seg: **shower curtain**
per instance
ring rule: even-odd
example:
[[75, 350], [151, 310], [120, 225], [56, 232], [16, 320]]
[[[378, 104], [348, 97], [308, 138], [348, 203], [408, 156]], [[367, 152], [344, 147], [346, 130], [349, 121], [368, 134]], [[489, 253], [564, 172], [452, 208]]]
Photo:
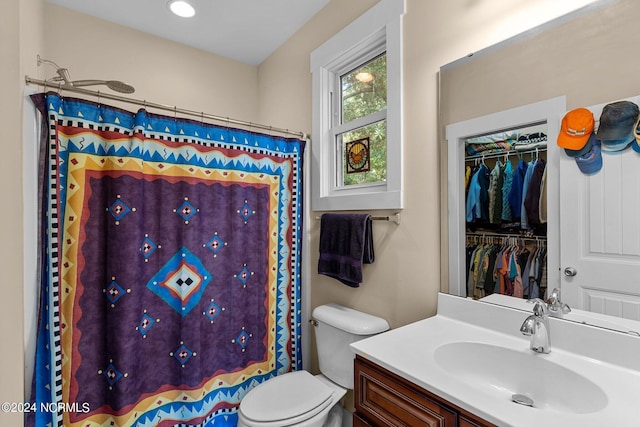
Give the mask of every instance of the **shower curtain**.
[[301, 368], [300, 295], [303, 141], [254, 133], [141, 111], [135, 113], [109, 106], [53, 94], [33, 96], [44, 117], [46, 154], [43, 159], [42, 272], [35, 376], [28, 423], [39, 426], [236, 426], [238, 404], [248, 390], [273, 376]]

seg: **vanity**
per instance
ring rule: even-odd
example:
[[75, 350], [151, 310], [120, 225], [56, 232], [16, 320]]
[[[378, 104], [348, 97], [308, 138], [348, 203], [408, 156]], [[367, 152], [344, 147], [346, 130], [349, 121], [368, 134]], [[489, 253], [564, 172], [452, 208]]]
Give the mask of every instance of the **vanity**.
[[353, 426], [364, 426], [386, 425], [395, 426], [404, 425], [411, 426], [433, 426], [488, 427], [494, 425], [460, 408], [444, 399], [376, 364], [361, 356], [356, 356], [355, 363], [356, 395], [354, 420]]
[[637, 426], [640, 421], [640, 358], [632, 356], [640, 353], [640, 339], [636, 336], [549, 317], [551, 349], [548, 354], [531, 351], [530, 338], [520, 333], [520, 326], [532, 312], [457, 297], [440, 293], [438, 299], [438, 315], [352, 344], [355, 354], [355, 426], [514, 426], [518, 427], [537, 426]]

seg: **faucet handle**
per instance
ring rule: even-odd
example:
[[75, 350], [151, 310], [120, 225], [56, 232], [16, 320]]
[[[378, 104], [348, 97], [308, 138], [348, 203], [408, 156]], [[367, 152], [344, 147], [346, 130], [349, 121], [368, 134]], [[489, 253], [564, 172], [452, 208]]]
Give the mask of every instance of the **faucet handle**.
[[549, 312], [547, 305], [542, 299], [538, 298], [535, 298], [527, 300], [528, 303], [533, 303], [534, 305], [532, 312], [537, 316], [543, 317], [548, 316]]
[[559, 288], [554, 288], [549, 297], [547, 301], [548, 307], [551, 312], [555, 314], [561, 314], [559, 313], [565, 314], [570, 313], [571, 309], [567, 304], [561, 301], [560, 290]]

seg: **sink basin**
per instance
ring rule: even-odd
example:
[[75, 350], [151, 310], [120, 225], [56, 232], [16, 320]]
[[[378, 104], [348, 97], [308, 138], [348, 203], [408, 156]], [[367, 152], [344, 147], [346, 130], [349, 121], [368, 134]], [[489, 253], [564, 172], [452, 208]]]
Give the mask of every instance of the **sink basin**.
[[546, 355], [537, 354], [528, 350], [517, 351], [504, 347], [476, 342], [455, 342], [442, 345], [435, 349], [434, 357], [437, 365], [458, 380], [482, 393], [497, 393], [506, 400], [512, 400], [513, 395], [523, 395], [531, 399], [533, 407], [567, 413], [584, 414], [600, 411], [607, 406], [608, 400], [603, 390], [589, 379], [557, 363], [547, 360]]

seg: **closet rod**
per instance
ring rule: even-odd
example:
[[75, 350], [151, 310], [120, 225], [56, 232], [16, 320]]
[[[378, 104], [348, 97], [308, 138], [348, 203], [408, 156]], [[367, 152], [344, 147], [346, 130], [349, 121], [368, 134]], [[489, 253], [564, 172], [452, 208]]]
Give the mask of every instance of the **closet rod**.
[[48, 86], [52, 89], [63, 90], [71, 92], [133, 104], [147, 108], [147, 107], [171, 112], [175, 114], [187, 115], [201, 118], [201, 120], [207, 119], [246, 127], [260, 129], [271, 132], [275, 132], [283, 134], [293, 135], [305, 140], [309, 141], [308, 135], [304, 132], [274, 127], [231, 118], [214, 115], [163, 104], [154, 103], [143, 100], [116, 95], [80, 88], [65, 84], [53, 82], [49, 82], [25, 76], [26, 83], [42, 86], [46, 89]]
[[532, 154], [538, 152], [546, 151], [548, 146], [544, 145], [536, 149], [524, 150], [523, 151], [515, 150], [503, 151], [499, 153], [493, 153], [484, 155], [480, 154], [465, 156], [465, 161], [485, 158], [486, 159], [503, 157], [506, 155], [517, 155]]
[[485, 233], [473, 232], [467, 232], [466, 235], [468, 237], [491, 238], [513, 238], [534, 241], [539, 241], [543, 242], [547, 240], [547, 236], [525, 236], [517, 234], [511, 234], [493, 233], [489, 232]]

